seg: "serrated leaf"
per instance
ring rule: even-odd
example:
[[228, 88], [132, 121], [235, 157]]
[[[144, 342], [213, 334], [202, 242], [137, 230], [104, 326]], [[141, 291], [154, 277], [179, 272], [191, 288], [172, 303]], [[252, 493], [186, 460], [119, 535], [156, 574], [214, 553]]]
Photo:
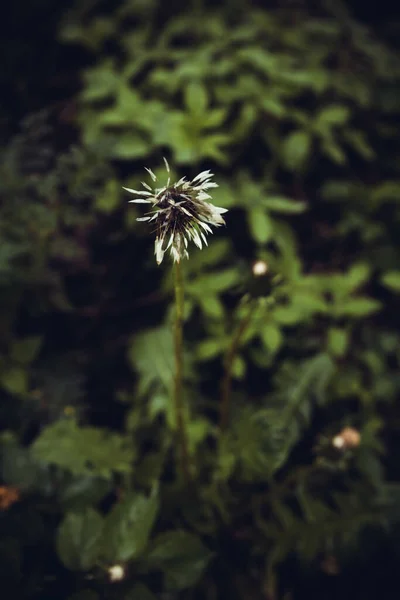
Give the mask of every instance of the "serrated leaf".
[[105, 558], [110, 561], [124, 561], [141, 556], [147, 545], [149, 537], [159, 510], [158, 492], [154, 489], [149, 497], [139, 494], [130, 494], [117, 504], [113, 508], [107, 517], [105, 522], [104, 533], [104, 549]]
[[41, 433], [31, 446], [31, 450], [35, 458], [49, 464], [54, 464], [75, 474], [90, 474], [109, 478], [115, 472], [125, 473], [131, 471], [134, 452], [131, 440], [124, 436], [94, 427], [80, 427], [71, 419], [63, 419], [43, 429]]
[[165, 578], [165, 584], [167, 589], [172, 590], [182, 590], [196, 585], [206, 568], [213, 555], [196, 535], [183, 531], [171, 531], [160, 534], [153, 542], [146, 559], [149, 564], [163, 571]]
[[71, 512], [66, 514], [58, 530], [56, 541], [57, 552], [60, 559], [67, 568], [71, 570], [86, 571], [94, 567], [97, 563], [101, 550], [100, 544], [103, 530], [103, 519], [99, 513], [92, 508], [88, 508], [84, 512], [76, 513]]
[[131, 366], [141, 375], [140, 386], [140, 393], [146, 393], [153, 382], [159, 382], [166, 390], [170, 390], [173, 384], [174, 364], [174, 350], [172, 330], [168, 327], [162, 326], [162, 327], [151, 329], [143, 332], [133, 338], [128, 352], [128, 356]]

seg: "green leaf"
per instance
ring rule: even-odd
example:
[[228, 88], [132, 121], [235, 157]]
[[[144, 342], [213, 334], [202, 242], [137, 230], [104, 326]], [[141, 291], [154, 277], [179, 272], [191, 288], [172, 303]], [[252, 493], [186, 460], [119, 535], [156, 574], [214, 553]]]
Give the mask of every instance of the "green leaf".
[[335, 312], [336, 316], [363, 317], [367, 316], [376, 312], [381, 309], [382, 305], [380, 302], [374, 299], [366, 297], [359, 297], [355, 298], [348, 298], [345, 304], [335, 307]]
[[122, 473], [131, 471], [134, 454], [131, 440], [124, 436], [94, 427], [80, 427], [71, 419], [63, 419], [43, 429], [41, 433], [31, 447], [33, 456], [46, 463], [56, 465], [78, 475], [83, 474], [90, 474], [110, 478], [114, 472]]
[[347, 349], [349, 342], [349, 336], [348, 331], [342, 329], [333, 327], [328, 330], [328, 349], [334, 356], [338, 357], [342, 357], [345, 353]]
[[349, 119], [350, 115], [350, 111], [348, 107], [343, 105], [331, 105], [326, 107], [321, 110], [317, 117], [317, 126], [321, 126], [325, 128], [329, 128], [336, 125], [342, 125], [346, 124]]
[[20, 364], [25, 365], [29, 365], [37, 356], [40, 350], [43, 340], [42, 336], [34, 336], [26, 338], [13, 342], [11, 347], [10, 358], [14, 361]]
[[261, 244], [266, 243], [270, 238], [272, 234], [272, 224], [270, 219], [267, 213], [264, 208], [260, 207], [252, 207], [247, 213], [248, 220], [251, 234], [254, 240]]
[[350, 131], [345, 131], [344, 134], [347, 141], [354, 149], [357, 152], [364, 158], [367, 160], [371, 160], [375, 158], [376, 154], [375, 152], [369, 143], [365, 134], [363, 131], [352, 130]]
[[106, 61], [92, 68], [85, 73], [85, 85], [81, 96], [84, 101], [89, 102], [103, 100], [117, 93], [120, 82], [119, 76], [113, 65], [112, 61]]
[[262, 205], [269, 211], [274, 212], [278, 212], [284, 214], [297, 214], [301, 213], [305, 211], [307, 207], [306, 203], [291, 199], [281, 196], [265, 196], [262, 200]]
[[26, 370], [21, 367], [13, 366], [8, 368], [0, 374], [0, 382], [2, 387], [10, 393], [16, 395], [25, 394], [28, 390], [28, 374]]
[[95, 202], [95, 206], [97, 210], [103, 213], [108, 214], [114, 211], [118, 206], [120, 202], [121, 194], [122, 189], [119, 183], [114, 179], [110, 179], [106, 184], [104, 188], [101, 192], [96, 198]]
[[145, 549], [159, 509], [158, 493], [154, 487], [151, 496], [147, 497], [141, 494], [130, 494], [117, 504], [113, 508], [106, 519], [104, 531], [104, 540], [105, 556], [108, 561], [124, 561], [141, 556]]
[[240, 276], [239, 270], [235, 267], [227, 268], [218, 272], [210, 273], [206, 275], [199, 276], [193, 281], [186, 284], [186, 291], [194, 296], [199, 296], [203, 297], [208, 294], [212, 295], [218, 293], [222, 293], [229, 290], [239, 282]]
[[330, 158], [336, 163], [340, 165], [346, 164], [346, 155], [342, 149], [338, 144], [332, 137], [323, 140], [322, 145], [322, 149], [326, 155]]
[[208, 104], [207, 90], [201, 83], [197, 82], [192, 82], [187, 85], [185, 89], [185, 104], [190, 113], [198, 116], [203, 115], [206, 111]]
[[348, 271], [345, 276], [346, 282], [351, 290], [355, 290], [363, 284], [367, 282], [370, 277], [371, 271], [371, 267], [369, 264], [360, 262], [353, 265]]
[[183, 531], [169, 531], [161, 534], [154, 540], [146, 557], [146, 560], [151, 567], [155, 567], [163, 571], [165, 578], [165, 585], [168, 590], [181, 590], [192, 587], [199, 581], [213, 555], [204, 545], [198, 537], [191, 533]]
[[129, 160], [146, 157], [149, 152], [149, 143], [137, 134], [133, 133], [125, 133], [120, 135], [112, 145], [111, 150], [111, 156], [122, 160]]
[[101, 543], [103, 528], [103, 520], [100, 514], [92, 508], [88, 508], [84, 512], [76, 513], [71, 512], [66, 514], [58, 530], [56, 541], [57, 552], [60, 559], [65, 566], [71, 570], [86, 571], [92, 568], [97, 564], [101, 549]]
[[274, 323], [270, 322], [263, 325], [260, 334], [264, 344], [267, 349], [273, 354], [277, 352], [280, 348], [282, 344], [283, 340], [281, 331], [279, 327]]
[[244, 359], [240, 356], [236, 355], [233, 361], [232, 367], [231, 371], [234, 378], [239, 380], [243, 379], [246, 373], [246, 363]]
[[284, 164], [290, 171], [301, 171], [305, 165], [310, 156], [312, 145], [312, 139], [309, 133], [303, 130], [298, 130], [289, 134], [284, 140], [282, 148], [282, 156]]
[[224, 348], [224, 341], [219, 338], [215, 338], [213, 339], [208, 339], [201, 342], [197, 345], [196, 352], [196, 356], [198, 360], [202, 361], [206, 361], [214, 358], [218, 356], [223, 352]]
[[395, 292], [400, 292], [400, 271], [389, 271], [381, 277], [381, 281], [384, 285], [390, 289]]
[[140, 375], [139, 392], [142, 394], [147, 393], [151, 385], [156, 382], [162, 385], [165, 389], [170, 390], [173, 384], [174, 362], [174, 356], [173, 335], [170, 327], [161, 327], [147, 330], [133, 338], [129, 349], [128, 356], [131, 365]]

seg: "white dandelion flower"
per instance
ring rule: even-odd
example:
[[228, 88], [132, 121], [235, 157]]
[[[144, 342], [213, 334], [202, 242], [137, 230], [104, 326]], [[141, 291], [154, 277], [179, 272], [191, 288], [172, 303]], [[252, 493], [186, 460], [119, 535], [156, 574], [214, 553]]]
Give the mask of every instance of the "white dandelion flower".
[[[136, 220], [154, 223], [156, 232], [155, 253], [157, 264], [162, 262], [165, 252], [169, 249], [174, 261], [179, 263], [182, 258], [189, 258], [187, 248], [189, 242], [193, 241], [196, 246], [201, 249], [203, 244], [207, 245], [207, 234], [213, 233], [210, 226], [218, 227], [225, 224], [222, 214], [228, 209], [217, 207], [210, 203], [211, 197], [207, 191], [219, 186], [211, 181], [213, 174], [208, 170], [200, 173], [191, 181], [187, 181], [183, 176], [177, 183], [170, 184], [170, 168], [166, 159], [164, 158], [165, 165], [168, 173], [168, 178], [166, 186], [159, 188], [153, 188], [146, 183], [142, 182], [144, 190], [136, 190], [128, 188], [122, 188], [139, 197], [129, 202], [151, 204], [151, 209], [147, 215]], [[146, 169], [153, 182], [157, 182], [157, 178], [151, 169]]]

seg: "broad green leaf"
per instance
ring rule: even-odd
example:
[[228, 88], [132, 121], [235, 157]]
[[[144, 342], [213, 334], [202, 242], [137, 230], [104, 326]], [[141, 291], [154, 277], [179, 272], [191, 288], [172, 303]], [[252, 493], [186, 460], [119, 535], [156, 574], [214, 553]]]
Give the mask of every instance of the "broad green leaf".
[[192, 82], [187, 85], [185, 89], [185, 104], [188, 109], [191, 113], [199, 116], [205, 114], [208, 104], [207, 89], [199, 82]]
[[71, 511], [79, 511], [87, 507], [98, 504], [112, 489], [110, 481], [98, 477], [88, 476], [74, 476], [63, 485], [59, 492], [58, 498], [64, 509]]
[[11, 366], [8, 368], [6, 367], [4, 371], [0, 373], [0, 383], [1, 387], [10, 393], [16, 395], [25, 394], [28, 390], [28, 373], [23, 367]]
[[349, 269], [345, 276], [346, 282], [349, 286], [351, 290], [354, 290], [369, 280], [371, 272], [371, 266], [366, 263], [356, 263]]
[[149, 537], [159, 510], [158, 492], [154, 489], [149, 497], [139, 494], [132, 493], [116, 504], [106, 518], [104, 530], [104, 548], [105, 558], [109, 561], [124, 561], [141, 556], [145, 549], [148, 543]]
[[99, 513], [92, 508], [89, 508], [84, 511], [77, 513], [71, 512], [67, 513], [59, 527], [56, 540], [57, 552], [60, 559], [67, 568], [71, 570], [86, 571], [92, 568], [97, 564], [101, 551], [101, 543], [103, 528], [103, 519]]
[[254, 207], [250, 208], [247, 214], [250, 230], [250, 232], [254, 240], [261, 244], [266, 243], [271, 238], [272, 232], [272, 223], [267, 213], [264, 208], [260, 206], [261, 207]]
[[201, 342], [197, 345], [196, 352], [196, 356], [198, 360], [205, 361], [212, 359], [220, 355], [224, 350], [224, 340], [217, 338], [212, 339], [208, 339]]
[[130, 438], [95, 427], [80, 427], [71, 419], [63, 419], [43, 429], [41, 433], [31, 447], [33, 455], [37, 459], [49, 464], [53, 464], [65, 469], [77, 475], [90, 474], [109, 478], [115, 472], [123, 473], [131, 471], [134, 451]]
[[145, 331], [133, 337], [128, 353], [128, 357], [131, 365], [141, 376], [139, 388], [140, 393], [146, 393], [153, 382], [161, 383], [164, 388], [168, 390], [171, 389], [173, 382], [174, 364], [173, 335], [170, 327], [161, 327], [152, 329]]
[[336, 125], [344, 125], [349, 119], [350, 115], [350, 111], [347, 106], [336, 104], [338, 105], [331, 105], [326, 107], [321, 110], [317, 117], [317, 126], [327, 127], [329, 128]]
[[166, 588], [170, 590], [181, 590], [192, 587], [198, 582], [208, 565], [213, 555], [204, 545], [200, 539], [192, 533], [177, 530], [163, 533], [158, 535], [152, 543], [146, 558], [146, 560], [150, 566], [160, 569], [164, 573]]
[[218, 272], [200, 276], [185, 285], [187, 292], [195, 296], [199, 295], [202, 296], [209, 294], [222, 293], [230, 289], [239, 282], [240, 275], [239, 271], [235, 266], [230, 268], [227, 268]]
[[211, 319], [222, 319], [224, 315], [224, 307], [217, 295], [210, 295], [208, 292], [207, 295], [203, 297], [200, 296], [196, 297], [196, 301], [199, 305], [201, 309], [206, 316]]
[[263, 325], [260, 332], [261, 337], [266, 348], [273, 354], [277, 352], [280, 348], [282, 344], [283, 340], [282, 334], [280, 328], [274, 323], [270, 322]]
[[25, 365], [29, 365], [37, 356], [40, 350], [42, 343], [43, 338], [40, 336], [34, 336], [18, 340], [13, 343], [11, 347], [10, 358], [14, 361], [20, 364]]
[[88, 102], [102, 100], [116, 94], [120, 84], [119, 76], [113, 65], [112, 61], [106, 61], [101, 64], [86, 71], [85, 76], [84, 74], [85, 84], [81, 96], [84, 101]]
[[400, 271], [388, 271], [388, 272], [384, 274], [381, 278], [381, 280], [383, 284], [384, 285], [390, 289], [395, 292], [400, 292]]
[[284, 140], [282, 148], [282, 156], [284, 164], [290, 171], [302, 170], [310, 156], [312, 145], [312, 140], [310, 134], [306, 131], [300, 129], [289, 134]]
[[347, 349], [349, 342], [349, 336], [348, 331], [340, 328], [335, 327], [331, 327], [328, 331], [328, 349], [334, 356], [338, 357], [342, 357], [345, 353]]

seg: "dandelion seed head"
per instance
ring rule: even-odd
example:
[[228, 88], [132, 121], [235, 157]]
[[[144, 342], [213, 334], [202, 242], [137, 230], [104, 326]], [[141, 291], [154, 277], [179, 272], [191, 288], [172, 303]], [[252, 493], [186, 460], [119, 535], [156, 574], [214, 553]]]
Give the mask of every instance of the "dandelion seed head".
[[[164, 157], [165, 166], [168, 174], [167, 186], [156, 188], [142, 182], [144, 190], [136, 190], [129, 188], [123, 188], [127, 191], [139, 197], [129, 201], [135, 203], [150, 204], [150, 211], [144, 216], [136, 220], [154, 223], [156, 236], [155, 243], [155, 253], [157, 265], [162, 262], [165, 252], [169, 250], [174, 262], [179, 262], [183, 258], [189, 258], [187, 247], [189, 242], [193, 242], [201, 250], [203, 244], [207, 245], [206, 234], [212, 233], [211, 226], [216, 227], [223, 226], [225, 222], [222, 216], [228, 210], [210, 204], [211, 197], [208, 190], [219, 186], [211, 180], [214, 175], [208, 170], [199, 173], [192, 181], [188, 181], [183, 176], [177, 183], [170, 184], [170, 166]], [[158, 179], [151, 169], [145, 168], [155, 184]]]

